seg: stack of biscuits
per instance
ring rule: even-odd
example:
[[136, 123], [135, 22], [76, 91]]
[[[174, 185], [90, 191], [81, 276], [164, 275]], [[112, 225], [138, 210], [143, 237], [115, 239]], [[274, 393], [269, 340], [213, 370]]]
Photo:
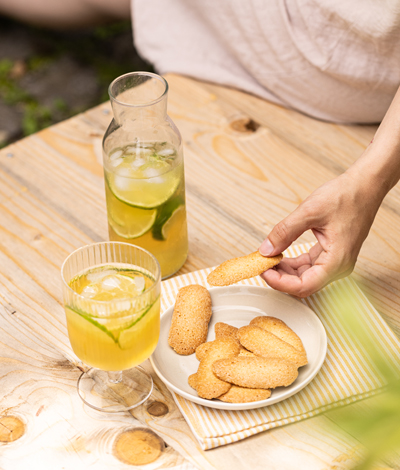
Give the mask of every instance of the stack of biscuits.
[[[205, 287], [198, 285], [191, 285], [180, 289], [176, 301], [169, 334], [168, 343], [178, 354], [187, 355], [194, 353], [200, 362], [197, 372], [188, 377], [188, 384], [196, 390], [199, 396], [206, 399], [217, 399], [230, 403], [244, 403], [265, 400], [271, 396], [271, 389], [292, 384], [298, 376], [298, 368], [307, 364], [307, 355], [301, 340], [282, 320], [269, 316], [259, 316], [251, 320], [250, 324], [239, 328], [221, 322], [215, 324], [215, 340], [207, 343], [208, 325], [212, 314], [210, 294]], [[268, 259], [268, 263], [257, 253], [225, 262], [209, 275], [208, 282], [213, 285], [228, 285], [239, 280], [259, 274], [272, 265], [276, 265], [283, 256]], [[255, 262], [260, 266], [254, 268]]]

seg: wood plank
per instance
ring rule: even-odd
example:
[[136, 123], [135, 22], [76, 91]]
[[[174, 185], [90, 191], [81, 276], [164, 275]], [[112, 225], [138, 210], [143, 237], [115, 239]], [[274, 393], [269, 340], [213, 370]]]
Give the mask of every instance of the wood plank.
[[[148, 405], [157, 402], [164, 403], [169, 411], [166, 415], [153, 416], [143, 407], [131, 413], [114, 416], [102, 415], [83, 406], [76, 393], [75, 383], [82, 367], [69, 346], [63, 309], [59, 271], [62, 261], [73, 249], [88, 243], [107, 239], [106, 213], [101, 162], [101, 138], [111, 118], [109, 103], [100, 106], [16, 143], [0, 152], [0, 387], [3, 392], [0, 401], [0, 419], [12, 415], [22, 423], [20, 429], [15, 422], [15, 435], [23, 429], [22, 438], [1, 442], [0, 467], [4, 470], [25, 470], [35, 458], [43, 468], [127, 468], [132, 466], [116, 458], [113, 446], [120, 434], [133, 428], [144, 428], [154, 430], [167, 445], [159, 458], [145, 468], [189, 468], [193, 465], [203, 469], [250, 468], [297, 469], [300, 461], [308, 469], [345, 468], [359, 460], [362, 447], [356, 439], [340, 431], [332, 417], [322, 416], [267, 432], [228, 446], [203, 453], [163, 383], [155, 377], [157, 387]], [[320, 122], [237, 91], [173, 75], [167, 77], [170, 85], [169, 112], [183, 135], [186, 171], [190, 254], [180, 274], [217, 264], [228, 258], [245, 254], [257, 248], [270, 229], [298, 205], [313, 189], [344, 171], [361, 153], [374, 135], [375, 126], [341, 126]], [[393, 328], [400, 332], [400, 282], [398, 233], [400, 189], [395, 187], [384, 202], [356, 267], [356, 276], [372, 301]], [[298, 242], [313, 241], [312, 233], [305, 233]]]

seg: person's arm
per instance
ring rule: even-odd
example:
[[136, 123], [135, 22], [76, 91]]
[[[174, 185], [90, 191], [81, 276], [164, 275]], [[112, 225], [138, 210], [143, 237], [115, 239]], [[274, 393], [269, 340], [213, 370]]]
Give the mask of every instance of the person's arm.
[[271, 287], [300, 297], [305, 297], [319, 290], [332, 281], [345, 276], [352, 272], [362, 245], [368, 234], [377, 212], [384, 198], [389, 191], [400, 179], [400, 88], [373, 139], [373, 140], [357, 161], [343, 174], [314, 191], [296, 210], [275, 226], [259, 248], [260, 253], [265, 256], [273, 256], [282, 252], [304, 232], [311, 229], [318, 241], [308, 253], [292, 259], [286, 258], [274, 269], [266, 271], [262, 276]]
[[69, 0], [65, 1], [51, 0], [0, 0], [0, 15], [9, 16], [17, 20], [28, 23], [53, 29], [71, 29], [97, 25], [109, 21], [121, 20], [130, 18], [130, 0]]

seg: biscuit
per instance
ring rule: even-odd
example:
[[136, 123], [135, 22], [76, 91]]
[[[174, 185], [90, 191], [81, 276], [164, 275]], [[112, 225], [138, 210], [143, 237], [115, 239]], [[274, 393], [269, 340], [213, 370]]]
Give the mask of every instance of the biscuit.
[[208, 291], [205, 287], [198, 285], [190, 285], [180, 289], [177, 296], [173, 313], [168, 339], [168, 343], [178, 354], [187, 355], [193, 354], [198, 346], [206, 341], [208, 330], [208, 324], [212, 314], [211, 301], [211, 297]]
[[238, 334], [240, 343], [247, 349], [257, 355], [255, 356], [281, 358], [293, 362], [298, 368], [308, 363], [305, 353], [297, 351], [293, 346], [282, 340], [273, 334], [257, 326], [249, 325], [239, 329]]
[[228, 392], [217, 398], [223, 402], [234, 403], [246, 403], [269, 399], [268, 398], [271, 396], [271, 390], [267, 389], [256, 389], [240, 387], [233, 384]]
[[200, 361], [203, 359], [207, 352], [210, 348], [212, 346], [212, 342], [205, 342], [198, 346], [195, 351], [196, 355], [196, 358]]
[[239, 356], [242, 357], [256, 357], [256, 355], [250, 351], [245, 348], [241, 345], [240, 351], [239, 352]]
[[259, 316], [251, 319], [250, 325], [257, 326], [273, 334], [282, 340], [293, 346], [297, 350], [305, 354], [306, 354], [305, 349], [301, 340], [296, 333], [292, 330], [281, 320], [277, 318], [270, 316]]
[[222, 322], [219, 322], [215, 324], [214, 328], [215, 332], [215, 336], [216, 338], [225, 337], [230, 337], [234, 339], [238, 340], [237, 336], [238, 328]]
[[212, 370], [217, 377], [222, 380], [242, 387], [257, 389], [272, 389], [281, 386], [287, 386], [293, 383], [299, 374], [295, 364], [286, 360], [278, 358], [271, 358], [257, 357], [253, 358], [245, 357], [234, 357], [232, 358], [218, 360], [213, 363]]
[[237, 341], [230, 338], [221, 338], [210, 342], [210, 347], [200, 362], [197, 373], [190, 376], [190, 380], [189, 385], [195, 389], [200, 397], [208, 399], [216, 398], [225, 393], [231, 388], [231, 384], [224, 381], [216, 377], [212, 370], [213, 363], [221, 359], [230, 358], [238, 355], [240, 347]]
[[259, 275], [265, 271], [277, 265], [284, 256], [281, 254], [270, 258], [262, 256], [258, 251], [255, 252], [245, 256], [228, 260], [224, 262], [208, 275], [207, 280], [208, 283], [213, 286], [225, 286], [233, 284], [242, 280], [250, 278]]
[[188, 378], [188, 384], [194, 389], [196, 389], [197, 385], [197, 375], [196, 373], [191, 375]]
[[[222, 322], [218, 322], [220, 323], [216, 323], [214, 328], [215, 330], [216, 338], [225, 337], [230, 337], [236, 340], [239, 344], [238, 333], [238, 328]], [[251, 352], [247, 350], [241, 345], [240, 346], [239, 356], [247, 356], [254, 357], [255, 355]], [[197, 356], [197, 349], [196, 351], [196, 358]]]

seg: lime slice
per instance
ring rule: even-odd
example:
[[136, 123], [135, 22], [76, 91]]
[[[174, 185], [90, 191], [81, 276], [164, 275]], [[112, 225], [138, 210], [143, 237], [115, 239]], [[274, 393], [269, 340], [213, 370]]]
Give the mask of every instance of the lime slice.
[[151, 229], [156, 219], [157, 213], [157, 209], [150, 210], [146, 210], [124, 205], [118, 201], [108, 203], [108, 220], [115, 233], [121, 237], [130, 239], [139, 237], [143, 235]]
[[153, 238], [160, 240], [166, 240], [169, 230], [174, 224], [174, 220], [182, 215], [182, 211], [185, 210], [184, 206], [184, 202], [183, 197], [179, 196], [172, 199], [165, 204], [159, 209], [158, 213], [157, 218], [153, 226], [152, 231]]
[[118, 340], [111, 331], [97, 321], [91, 316], [76, 307], [72, 308], [71, 306], [66, 306], [69, 310], [79, 315], [86, 320], [96, 327], [98, 328], [111, 338], [115, 343], [118, 343]]
[[106, 327], [100, 323], [90, 315], [76, 307], [66, 306], [69, 310], [77, 314], [102, 331], [108, 336], [122, 349], [124, 349], [122, 342], [124, 332], [129, 332], [129, 330], [141, 320], [152, 307], [152, 305], [137, 313], [128, 325], [121, 325], [119, 321], [115, 319], [115, 324], [116, 328], [112, 329]]
[[164, 240], [166, 240], [169, 232], [172, 227], [177, 219], [182, 217], [182, 213], [185, 211], [185, 207], [181, 204], [171, 215], [171, 216], [165, 223], [162, 227], [161, 230], [161, 234]]
[[181, 171], [178, 166], [172, 169], [169, 163], [161, 161], [160, 162], [148, 163], [142, 165], [139, 172], [141, 177], [130, 177], [115, 173], [108, 173], [107, 178], [110, 189], [116, 198], [124, 203], [137, 208], [148, 209], [153, 209], [158, 207], [168, 201], [175, 192], [180, 182], [181, 176]]
[[146, 315], [150, 311], [154, 304], [152, 304], [144, 310], [137, 314], [134, 320], [127, 326], [122, 329], [119, 334], [118, 341], [119, 346], [122, 350], [124, 349], [128, 349], [132, 343], [132, 339], [134, 339], [137, 334], [137, 328], [140, 326], [135, 327]]

